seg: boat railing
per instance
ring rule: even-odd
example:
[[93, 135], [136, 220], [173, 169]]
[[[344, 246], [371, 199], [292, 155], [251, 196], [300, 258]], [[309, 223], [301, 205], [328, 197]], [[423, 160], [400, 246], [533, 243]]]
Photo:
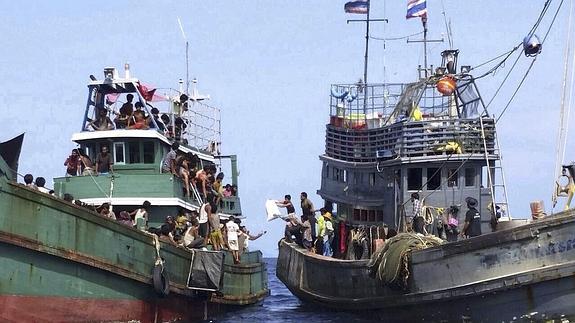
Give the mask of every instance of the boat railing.
[[327, 124], [326, 155], [339, 160], [350, 162], [377, 162], [383, 159], [406, 158], [455, 154], [477, 154], [484, 156], [485, 146], [489, 155], [496, 154], [495, 141], [495, 126], [493, 118], [483, 118], [486, 142], [484, 147], [479, 119], [453, 119], [431, 118], [420, 121], [398, 122], [386, 127], [371, 129], [351, 130]]
[[452, 96], [444, 96], [438, 93], [433, 85], [422, 82], [407, 84], [335, 84], [331, 86], [330, 105], [330, 124], [335, 127], [358, 130], [365, 129], [375, 129], [390, 125], [397, 122], [413, 119], [415, 109], [421, 118], [457, 117], [457, 110]]
[[[135, 103], [143, 103], [143, 109], [147, 122], [147, 127], [137, 127], [138, 130], [146, 129], [150, 131], [155, 131], [168, 138], [210, 152], [215, 155], [219, 154], [219, 148], [221, 141], [221, 128], [220, 109], [204, 102], [209, 98], [194, 94], [185, 101], [181, 101], [184, 96], [181, 91], [169, 88], [159, 88], [157, 92], [163, 94], [155, 96], [150, 102], [144, 99], [134, 84], [129, 83], [131, 91], [114, 92], [103, 95], [96, 95], [103, 85], [90, 85], [90, 98], [86, 109], [82, 132], [109, 130], [129, 131], [131, 127], [121, 128], [117, 121], [120, 109], [124, 103], [118, 96], [132, 93], [137, 98]], [[107, 111], [106, 116], [109, 120], [106, 125], [98, 128], [96, 124], [100, 123], [98, 113], [103, 109]], [[154, 117], [152, 113], [152, 109], [157, 109], [158, 114]]]
[[241, 215], [241, 206], [239, 197], [235, 196], [231, 196], [229, 197], [225, 197], [221, 198], [220, 205], [220, 212], [223, 213], [232, 215], [237, 216]]

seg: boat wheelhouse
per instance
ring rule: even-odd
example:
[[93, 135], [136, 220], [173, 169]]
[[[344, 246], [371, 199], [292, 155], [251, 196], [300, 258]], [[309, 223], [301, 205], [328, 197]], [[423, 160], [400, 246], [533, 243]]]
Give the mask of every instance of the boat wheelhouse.
[[[219, 109], [200, 102], [208, 97], [199, 96], [195, 87], [189, 99], [181, 102], [182, 91], [168, 89], [166, 95], [159, 95], [135, 78], [131, 77], [127, 68], [125, 78], [120, 78], [114, 68], [105, 68], [105, 80], [97, 80], [94, 76], [88, 86], [89, 96], [80, 132], [73, 134], [72, 139], [93, 162], [103, 147], [107, 147], [112, 159], [113, 172], [104, 175], [70, 176], [55, 179], [55, 191], [58, 196], [69, 194], [87, 204], [98, 205], [107, 202], [114, 206], [115, 212], [136, 209], [146, 200], [151, 203], [150, 218], [151, 225], [162, 224], [165, 216], [176, 214], [174, 208], [179, 207], [189, 210], [198, 210], [202, 203], [202, 197], [195, 191], [191, 197], [185, 197], [184, 184], [181, 178], [161, 171], [164, 156], [168, 153], [173, 142], [180, 142], [180, 152], [193, 154], [198, 157], [199, 163], [198, 167], [211, 166], [221, 170], [228, 169], [231, 173], [231, 185], [237, 186], [237, 159], [235, 155], [220, 155], [219, 150]], [[93, 123], [100, 109], [107, 109], [110, 120], [114, 118], [121, 106], [118, 99], [130, 94], [134, 96], [136, 102], [142, 103], [142, 109], [149, 118], [149, 129], [138, 129], [116, 128], [108, 130], [94, 130]], [[240, 198], [236, 195], [222, 198], [220, 209], [222, 219], [231, 216], [242, 218]], [[166, 125], [158, 118], [152, 117], [152, 111], [155, 107], [168, 121]], [[192, 146], [192, 143], [204, 144], [200, 147]]]
[[[456, 75], [447, 73], [446, 66], [447, 60], [456, 61], [457, 50], [443, 52], [443, 65], [431, 78], [421, 78], [418, 82], [405, 84], [336, 84], [331, 86], [330, 107], [330, 121], [326, 126], [326, 152], [319, 157], [322, 162], [321, 188], [317, 192], [329, 206], [334, 205], [339, 219], [345, 220], [352, 225], [385, 225], [390, 228], [398, 229], [405, 224], [405, 217], [413, 216], [409, 201], [412, 193], [419, 193], [427, 205], [445, 209], [453, 205], [461, 207], [468, 196], [479, 200], [483, 230], [488, 233], [492, 201], [508, 216], [507, 199], [505, 192], [494, 118], [488, 112], [471, 75], [466, 73], [464, 68]], [[438, 92], [438, 84], [446, 78], [453, 80], [454, 87], [449, 95]], [[456, 68], [456, 64], [450, 64], [450, 68]]]

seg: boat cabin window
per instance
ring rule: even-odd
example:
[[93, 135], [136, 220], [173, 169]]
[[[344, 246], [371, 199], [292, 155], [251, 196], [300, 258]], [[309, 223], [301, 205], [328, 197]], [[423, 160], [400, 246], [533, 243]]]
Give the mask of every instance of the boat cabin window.
[[448, 187], [458, 187], [459, 178], [458, 177], [458, 173], [457, 169], [448, 169], [447, 174], [447, 183]]
[[342, 170], [337, 168], [333, 168], [333, 178], [335, 181], [342, 182], [347, 182], [347, 170]]
[[140, 146], [138, 142], [131, 142], [129, 143], [128, 144], [128, 149], [129, 163], [139, 163], [141, 162], [140, 157]]
[[155, 155], [154, 147], [154, 143], [150, 141], [144, 142], [127, 142], [128, 150], [128, 163], [132, 164], [139, 163], [145, 163], [147, 164], [154, 163]]
[[355, 172], [354, 175], [354, 184], [362, 184], [363, 182], [363, 173], [359, 172]]
[[465, 186], [467, 187], [471, 187], [475, 186], [476, 171], [475, 168], [465, 168]]
[[439, 168], [432, 167], [427, 169], [427, 189], [430, 190], [435, 190], [441, 187], [441, 173], [439, 169]]
[[125, 147], [123, 142], [117, 142], [115, 143], [114, 144], [114, 163], [117, 164], [125, 164]]
[[410, 190], [420, 190], [422, 186], [422, 169], [420, 168], [410, 168], [408, 169], [407, 178], [407, 189]]
[[155, 155], [154, 147], [154, 143], [152, 142], [144, 142], [142, 143], [143, 149], [143, 162], [146, 163], [154, 163]]

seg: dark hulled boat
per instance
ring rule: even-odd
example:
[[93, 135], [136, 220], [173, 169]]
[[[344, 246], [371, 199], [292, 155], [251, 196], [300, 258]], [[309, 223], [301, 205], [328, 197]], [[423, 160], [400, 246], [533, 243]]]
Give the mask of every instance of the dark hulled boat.
[[[467, 67], [457, 71], [457, 50], [443, 51], [440, 67], [432, 73], [425, 68], [418, 82], [406, 84], [336, 84], [331, 87], [329, 122], [326, 126], [326, 150], [320, 157], [322, 163], [321, 186], [317, 193], [324, 199], [326, 209], [333, 210], [336, 230], [335, 258], [312, 253], [294, 243], [280, 241], [276, 276], [302, 301], [340, 310], [362, 311], [369, 310], [380, 319], [407, 321], [418, 319], [429, 321], [487, 321], [558, 317], [574, 314], [575, 291], [572, 286], [572, 275], [575, 269], [574, 226], [573, 210], [568, 210], [533, 222], [510, 218], [495, 119], [487, 110], [473, 76]], [[430, 241], [423, 235], [412, 233], [409, 224], [414, 212], [410, 199], [413, 193], [420, 195], [425, 206], [422, 211], [427, 232], [446, 239], [448, 233], [462, 232], [467, 210], [466, 199], [471, 198], [477, 201], [483, 235], [463, 240], [451, 237], [450, 241]], [[390, 232], [400, 232], [395, 238]]]

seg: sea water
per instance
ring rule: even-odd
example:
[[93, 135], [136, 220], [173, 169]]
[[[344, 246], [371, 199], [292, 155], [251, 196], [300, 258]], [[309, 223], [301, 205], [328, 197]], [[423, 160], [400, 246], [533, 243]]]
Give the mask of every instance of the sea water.
[[[336, 322], [383, 322], [376, 319], [374, 312], [366, 311], [359, 313], [342, 312], [303, 303], [296, 298], [276, 276], [276, 258], [266, 258], [265, 261], [267, 265], [269, 285], [272, 294], [259, 304], [239, 308], [237, 311], [231, 311], [211, 318], [204, 322], [263, 322], [267, 323], [274, 322], [294, 322], [303, 323]], [[575, 322], [575, 318], [569, 315], [563, 318], [544, 320], [525, 317], [510, 321], [497, 321], [500, 322], [515, 322], [520, 323], [531, 322], [562, 323]], [[428, 321], [417, 320], [417, 313], [414, 313], [414, 318], [413, 322], [430, 322]], [[389, 318], [384, 321], [394, 323], [393, 318]], [[463, 319], [457, 322], [477, 322]], [[449, 322], [441, 320], [437, 322]]]
[[276, 276], [276, 258], [265, 258], [268, 272], [269, 286], [271, 293], [264, 301], [256, 305], [244, 307], [236, 311], [231, 311], [221, 315], [212, 318], [206, 322], [282, 322], [316, 323], [323, 322], [376, 322], [370, 318], [368, 313], [364, 316], [358, 313], [340, 312], [302, 303], [296, 298]]

